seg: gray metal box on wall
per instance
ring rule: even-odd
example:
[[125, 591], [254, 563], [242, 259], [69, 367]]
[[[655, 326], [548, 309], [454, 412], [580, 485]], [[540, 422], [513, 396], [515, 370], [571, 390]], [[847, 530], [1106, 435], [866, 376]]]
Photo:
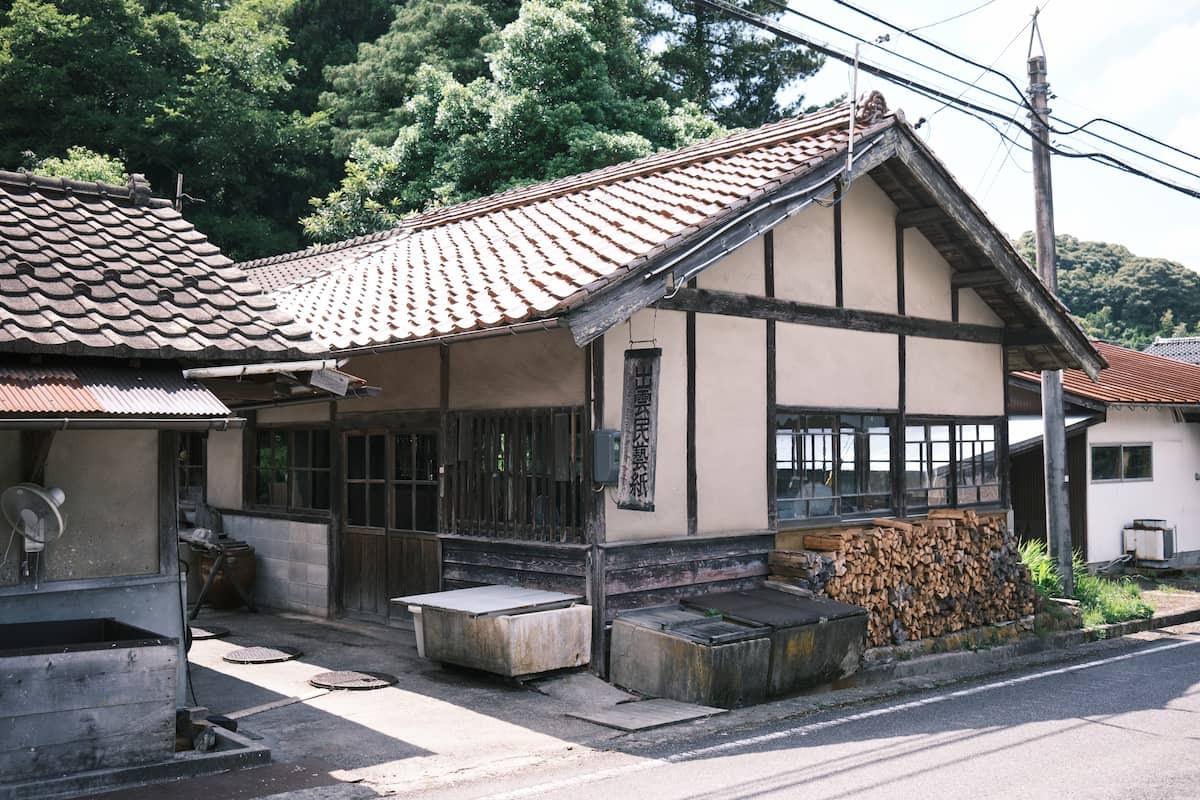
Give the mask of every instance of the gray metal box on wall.
[[0, 745], [0, 785], [93, 770], [151, 763], [173, 759], [174, 747], [178, 641], [109, 619], [0, 624]]
[[769, 675], [771, 643], [768, 628], [729, 620], [676, 606], [624, 611], [613, 622], [610, 652], [610, 680], [615, 684], [643, 694], [705, 705], [733, 708], [764, 702]]
[[792, 694], [841, 679], [857, 671], [866, 647], [868, 611], [860, 607], [827, 599], [805, 598], [768, 588], [708, 594], [683, 600], [683, 605], [701, 612], [720, 614], [723, 618], [766, 627], [770, 631], [771, 653], [767, 694], [773, 697]]

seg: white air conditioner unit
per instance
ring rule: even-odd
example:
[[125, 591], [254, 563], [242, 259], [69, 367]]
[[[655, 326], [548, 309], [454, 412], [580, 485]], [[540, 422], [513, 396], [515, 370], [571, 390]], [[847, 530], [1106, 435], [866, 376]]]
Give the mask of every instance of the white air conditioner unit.
[[1140, 561], [1163, 561], [1175, 557], [1175, 530], [1171, 528], [1162, 528], [1158, 529], [1139, 529], [1132, 531], [1137, 535], [1134, 550], [1136, 559]]

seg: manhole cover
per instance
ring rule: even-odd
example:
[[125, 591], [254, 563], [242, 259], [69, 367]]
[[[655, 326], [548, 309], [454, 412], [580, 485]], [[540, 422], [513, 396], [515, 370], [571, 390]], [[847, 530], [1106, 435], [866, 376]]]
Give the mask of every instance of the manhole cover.
[[191, 636], [193, 640], [203, 640], [221, 638], [228, 635], [231, 631], [227, 628], [222, 626], [213, 625], [205, 627], [190, 626]]
[[342, 671], [333, 671], [319, 674], [309, 679], [310, 684], [318, 688], [358, 690], [367, 690], [384, 688], [395, 684], [398, 680], [396, 676], [384, 673], [374, 672]]
[[233, 663], [252, 664], [273, 663], [286, 661], [300, 656], [302, 653], [299, 649], [291, 647], [273, 647], [255, 646], [235, 650], [223, 656], [223, 660]]

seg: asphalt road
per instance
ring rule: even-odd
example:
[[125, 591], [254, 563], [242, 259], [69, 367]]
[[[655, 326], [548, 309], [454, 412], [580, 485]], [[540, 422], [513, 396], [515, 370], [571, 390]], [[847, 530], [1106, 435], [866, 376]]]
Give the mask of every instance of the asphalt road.
[[1007, 674], [999, 678], [756, 727], [672, 738], [636, 752], [585, 752], [525, 771], [407, 795], [448, 800], [596, 799], [717, 800], [908, 798], [927, 800], [938, 798], [1122, 798], [1200, 798], [1200, 624], [1175, 628], [1171, 635], [1133, 648], [1063, 665]]

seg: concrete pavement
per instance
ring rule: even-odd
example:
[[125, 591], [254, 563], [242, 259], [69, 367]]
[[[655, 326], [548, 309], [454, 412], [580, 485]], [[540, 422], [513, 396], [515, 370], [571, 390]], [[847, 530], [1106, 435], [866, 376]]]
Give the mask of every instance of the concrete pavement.
[[770, 720], [712, 732], [696, 726], [684, 736], [625, 742], [615, 752], [582, 754], [571, 760], [485, 784], [472, 783], [435, 790], [416, 786], [401, 795], [436, 800], [610, 799], [616, 797], [652, 797], [658, 800], [731, 800], [803, 797], [807, 800], [914, 797], [925, 798], [1195, 798], [1200, 790], [1200, 626], [1193, 623], [1164, 633], [1141, 634], [1119, 646], [1103, 645], [1070, 664], [1022, 670], [1001, 679], [937, 690], [864, 706], [831, 710], [798, 719]]
[[[443, 667], [417, 657], [412, 632], [372, 625], [321, 621], [284, 615], [205, 612], [199, 623], [224, 624], [233, 630], [228, 639], [196, 642], [190, 654], [198, 701], [218, 714], [283, 703], [240, 719], [242, 729], [271, 745], [276, 763], [266, 768], [119, 793], [122, 800], [146, 800], [167, 796], [184, 800], [284, 798], [291, 800], [355, 800], [391, 795], [458, 800], [515, 792], [511, 798], [555, 796], [559, 780], [577, 797], [626, 796], [702, 797], [722, 786], [714, 798], [758, 796], [758, 787], [743, 794], [739, 784], [810, 764], [815, 733], [843, 738], [826, 743], [832, 763], [856, 764], [873, 771], [870, 755], [881, 747], [897, 753], [895, 765], [915, 763], [915, 752], [945, 753], [956, 738], [1000, 743], [1007, 729], [1072, 719], [1087, 709], [1062, 707], [1056, 717], [1019, 721], [984, 703], [994, 696], [1013, 708], [1052, 708], [1059, 698], [1074, 698], [1109, 715], [1162, 712], [1168, 702], [1190, 703], [1181, 684], [1200, 679], [1200, 649], [1186, 644], [1200, 639], [1200, 628], [1177, 628], [1171, 635], [1151, 632], [1008, 660], [1008, 676], [1063, 669], [1064, 662], [1131, 656], [1094, 669], [1110, 682], [1088, 690], [1069, 683], [1048, 695], [1022, 695], [1061, 678], [1044, 676], [948, 701], [922, 702], [938, 693], [910, 694], [935, 685], [929, 678], [913, 678], [865, 687], [798, 697], [695, 722], [637, 734], [625, 734], [566, 716], [582, 699], [574, 695], [547, 696], [482, 673]], [[396, 687], [372, 692], [323, 692], [308, 685], [309, 676], [335, 668], [391, 672], [400, 679]], [[223, 653], [250, 644], [295, 646], [305, 653], [295, 661], [271, 665], [233, 665], [220, 660]], [[1170, 661], [1171, 682], [1155, 682], [1160, 655], [1135, 655], [1161, 641], [1179, 642], [1178, 662]], [[1131, 708], [1110, 708], [1106, 685], [1123, 697], [1141, 697]], [[985, 752], [965, 751], [954, 756], [965, 763], [987, 763]], [[911, 729], [893, 729], [899, 720], [934, 714]], [[877, 713], [873, 710], [916, 701], [913, 711]], [[679, 772], [703, 774], [713, 768], [707, 784], [682, 778]], [[992, 725], [983, 725], [972, 715], [983, 706]], [[788, 770], [770, 766], [771, 753], [780, 754]], [[609, 768], [619, 770], [608, 781], [590, 782]], [[765, 797], [785, 789], [762, 783]], [[1022, 752], [1016, 739], [1004, 746], [1008, 752]], [[805, 741], [805, 749], [787, 745], [793, 739]], [[1161, 687], [1156, 696], [1141, 685]]]

